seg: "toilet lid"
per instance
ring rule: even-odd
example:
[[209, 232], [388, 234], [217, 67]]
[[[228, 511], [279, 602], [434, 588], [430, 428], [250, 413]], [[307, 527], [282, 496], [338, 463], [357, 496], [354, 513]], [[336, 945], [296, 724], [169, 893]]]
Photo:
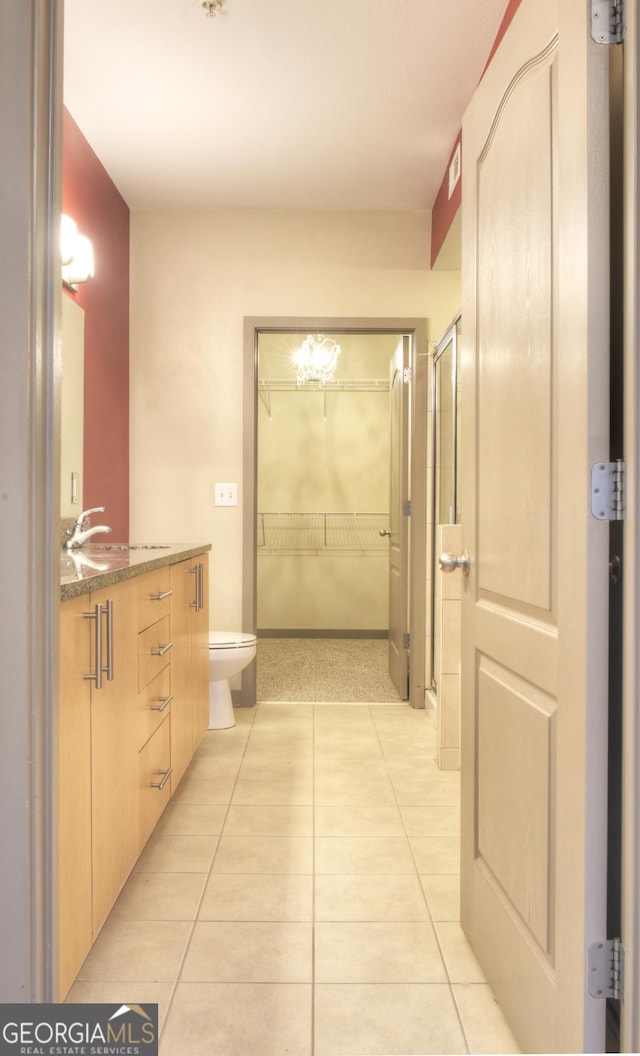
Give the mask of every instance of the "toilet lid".
[[237, 648], [251, 646], [256, 644], [256, 635], [237, 632], [211, 631], [209, 637], [209, 649], [222, 649]]

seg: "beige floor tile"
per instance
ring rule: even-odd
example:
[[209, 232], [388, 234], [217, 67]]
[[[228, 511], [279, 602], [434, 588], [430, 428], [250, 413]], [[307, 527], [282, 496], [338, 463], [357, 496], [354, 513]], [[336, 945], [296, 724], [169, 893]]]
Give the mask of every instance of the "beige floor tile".
[[312, 978], [312, 925], [305, 923], [275, 922], [199, 922], [195, 925], [181, 974], [181, 982], [282, 982], [297, 983], [310, 982]]
[[329, 837], [320, 837], [315, 840], [315, 869], [317, 874], [374, 874], [416, 874], [415, 864], [407, 840], [403, 838], [387, 837], [355, 837], [351, 838]]
[[412, 776], [390, 776], [398, 802], [402, 805], [454, 806], [459, 808], [460, 802], [459, 780], [457, 772], [450, 772], [440, 771], [440, 776], [435, 777], [428, 775], [416, 774]]
[[320, 758], [316, 757], [314, 772], [315, 781], [346, 781], [350, 784], [363, 781], [382, 781], [386, 783], [388, 779], [387, 768], [382, 757], [373, 757], [369, 753], [353, 758], [337, 757], [333, 755]]
[[311, 1056], [311, 986], [302, 984], [191, 984], [178, 984], [160, 1044], [161, 1056], [286, 1056]]
[[304, 922], [313, 920], [313, 875], [253, 874], [244, 875], [219, 873], [210, 875], [198, 919], [205, 920], [283, 921]]
[[406, 805], [401, 807], [401, 813], [409, 837], [458, 836], [460, 829], [460, 817], [459, 810], [454, 806], [410, 806]]
[[434, 925], [443, 955], [449, 979], [452, 983], [486, 983], [486, 978], [458, 922], [439, 922]]
[[306, 759], [302, 759], [296, 754], [283, 759], [278, 757], [270, 758], [263, 753], [256, 757], [245, 758], [239, 771], [239, 781], [245, 782], [252, 781], [264, 782], [277, 781], [283, 781], [298, 782], [313, 779], [313, 759], [311, 755]]
[[151, 925], [147, 922], [119, 920], [110, 918], [105, 924], [78, 975], [78, 981], [164, 982], [172, 983], [176, 980], [193, 925], [189, 922], [174, 922], [156, 921]]
[[313, 841], [311, 837], [268, 836], [222, 836], [212, 869], [212, 873], [294, 873], [309, 874], [313, 872]]
[[176, 873], [195, 872], [208, 872], [218, 843], [218, 837], [164, 834], [152, 835], [136, 864], [134, 872], [172, 872]]
[[395, 805], [395, 798], [391, 784], [386, 776], [377, 778], [365, 778], [346, 774], [341, 776], [321, 777], [315, 779], [315, 804], [320, 805], [377, 805], [382, 804]]
[[388, 836], [403, 837], [405, 833], [400, 813], [395, 803], [381, 806], [360, 805], [356, 804], [347, 807], [327, 805], [315, 807], [315, 836]]
[[238, 781], [233, 796], [233, 805], [313, 805], [313, 784], [312, 777], [301, 778], [261, 780], [257, 779], [246, 780], [241, 777]]
[[409, 839], [416, 861], [419, 874], [434, 874], [459, 873], [460, 865], [460, 845], [458, 836], [434, 836], [432, 837], [417, 837]]
[[233, 781], [236, 777], [242, 762], [243, 757], [235, 754], [231, 756], [220, 756], [202, 755], [195, 757], [189, 765], [186, 777], [210, 780], [218, 780]]
[[315, 929], [315, 982], [336, 983], [359, 983], [446, 982], [446, 974], [432, 925], [426, 922], [388, 922], [346, 923], [317, 923]]
[[79, 981], [74, 984], [66, 998], [66, 1003], [89, 1004], [93, 1003], [116, 1004], [158, 1004], [158, 1023], [160, 1031], [165, 1022], [174, 988], [174, 983], [138, 983], [106, 982], [85, 982]]
[[224, 805], [229, 803], [234, 789], [236, 777], [202, 778], [186, 773], [175, 793], [176, 801], [181, 803], [200, 804], [219, 804]]
[[227, 810], [226, 805], [193, 804], [176, 801], [170, 802], [155, 829], [155, 834], [190, 835], [217, 835], [221, 833]]
[[233, 804], [229, 807], [224, 829], [225, 836], [233, 835], [294, 836], [313, 836], [313, 808], [309, 805], [256, 805], [250, 806]]
[[418, 877], [398, 875], [366, 876], [347, 876], [317, 875], [315, 885], [315, 917], [317, 921], [425, 921], [430, 919], [424, 895]]
[[444, 875], [421, 875], [420, 879], [426, 894], [432, 920], [456, 922], [460, 920], [460, 879], [458, 874], [446, 874]]
[[456, 984], [451, 987], [457, 1005], [470, 1052], [476, 1054], [518, 1054], [521, 1050], [489, 986], [485, 984]]
[[328, 985], [316, 985], [315, 1000], [315, 1056], [364, 1056], [368, 1054], [383, 1054], [387, 1056], [423, 1056], [428, 1053], [457, 1054], [467, 1051], [448, 986], [435, 984], [377, 985]]
[[205, 884], [205, 874], [196, 872], [188, 873], [163, 872], [159, 873], [136, 872], [130, 876], [111, 913], [111, 919], [142, 920], [154, 921], [161, 920], [195, 920]]

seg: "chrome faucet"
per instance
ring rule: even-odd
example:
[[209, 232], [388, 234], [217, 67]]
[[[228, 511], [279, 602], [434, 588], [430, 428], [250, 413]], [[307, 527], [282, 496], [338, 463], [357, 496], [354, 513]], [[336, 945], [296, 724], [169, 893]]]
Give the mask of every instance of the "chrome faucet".
[[77, 519], [69, 539], [65, 544], [65, 549], [75, 549], [81, 547], [89, 538], [98, 533], [110, 533], [112, 528], [105, 526], [97, 526], [84, 530], [83, 526], [87, 517], [91, 514], [105, 511], [106, 507], [99, 507], [84, 511], [79, 515]]

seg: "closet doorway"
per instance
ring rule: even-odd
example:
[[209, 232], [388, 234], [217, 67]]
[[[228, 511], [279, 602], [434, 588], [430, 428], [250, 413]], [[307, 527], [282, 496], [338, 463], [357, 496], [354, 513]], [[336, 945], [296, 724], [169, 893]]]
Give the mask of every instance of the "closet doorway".
[[[258, 661], [243, 674], [242, 704], [251, 707], [257, 700], [257, 666], [261, 673], [261, 697], [279, 658], [292, 665], [291, 672], [298, 677], [305, 666], [311, 673], [313, 658], [329, 673], [321, 651], [328, 648], [338, 670], [338, 657], [344, 652], [347, 670], [350, 657], [369, 649], [371, 676], [386, 656], [389, 625], [389, 506], [390, 480], [389, 367], [398, 343], [404, 336], [409, 344], [413, 373], [406, 378], [413, 423], [420, 398], [424, 401], [422, 457], [414, 458], [410, 496], [422, 525], [426, 501], [423, 471], [421, 487], [419, 465], [426, 463], [426, 386], [426, 322], [415, 320], [270, 319], [245, 321], [245, 438], [243, 495], [244, 627], [259, 634]], [[419, 530], [411, 533], [407, 559], [418, 576], [408, 604], [407, 626], [412, 632], [409, 698], [424, 707], [426, 583], [420, 572]], [[301, 379], [294, 356], [311, 334], [314, 346], [325, 339], [327, 348], [340, 347], [334, 375]], [[422, 573], [425, 569], [424, 535], [422, 531]], [[425, 384], [414, 384], [418, 373]]]

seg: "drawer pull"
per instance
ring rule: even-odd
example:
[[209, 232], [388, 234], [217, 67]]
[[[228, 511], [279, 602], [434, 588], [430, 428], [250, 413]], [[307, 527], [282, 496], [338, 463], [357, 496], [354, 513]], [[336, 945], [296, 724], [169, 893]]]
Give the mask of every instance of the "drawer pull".
[[150, 655], [162, 657], [172, 648], [173, 644], [174, 643], [170, 642], [164, 645], [159, 645], [158, 648], [150, 650]]
[[155, 710], [161, 712], [165, 710], [165, 709], [173, 699], [173, 695], [172, 694], [166, 697], [162, 697], [158, 698], [158, 703], [150, 705], [151, 710]]
[[161, 601], [169, 597], [173, 594], [173, 590], [167, 590], [169, 591], [164, 591], [154, 594], [149, 595], [149, 600]]
[[166, 770], [154, 771], [158, 774], [163, 776], [160, 782], [152, 782], [150, 787], [161, 791], [163, 790], [172, 772], [173, 768], [171, 767]]

